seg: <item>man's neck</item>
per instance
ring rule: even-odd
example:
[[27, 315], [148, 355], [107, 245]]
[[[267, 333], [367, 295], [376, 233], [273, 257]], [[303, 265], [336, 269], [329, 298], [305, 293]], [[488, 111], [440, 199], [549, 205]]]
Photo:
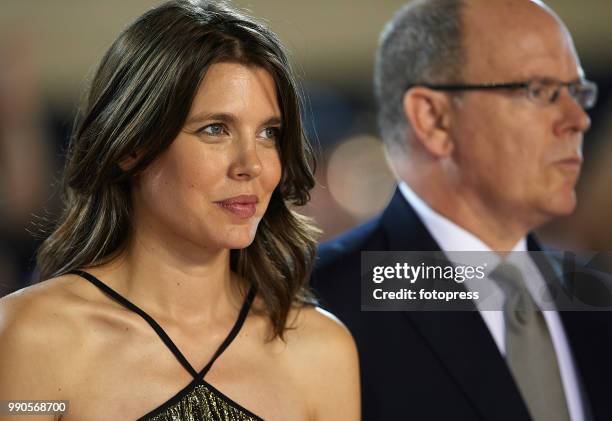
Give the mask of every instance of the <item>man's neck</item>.
[[[487, 248], [494, 251], [501, 252], [513, 250], [519, 241], [524, 239], [528, 230], [516, 220], [515, 215], [503, 215], [492, 212], [488, 207], [481, 205], [479, 200], [473, 199], [451, 192], [436, 188], [432, 183], [426, 188], [419, 188], [419, 184], [412, 185], [405, 182], [404, 195], [412, 206], [422, 209], [416, 211], [423, 219], [422, 210], [424, 206], [433, 221], [439, 224], [452, 224], [466, 232], [462, 237], [470, 249], [481, 250]], [[410, 191], [413, 196], [411, 200]]]

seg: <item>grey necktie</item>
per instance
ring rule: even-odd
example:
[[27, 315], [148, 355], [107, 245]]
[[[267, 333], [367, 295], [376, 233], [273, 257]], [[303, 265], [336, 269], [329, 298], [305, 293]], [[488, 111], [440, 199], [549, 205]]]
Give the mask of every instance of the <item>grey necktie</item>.
[[553, 343], [543, 315], [535, 303], [526, 287], [521, 271], [515, 265], [508, 263], [502, 263], [488, 276], [498, 284], [505, 294], [504, 309], [506, 352], [506, 359], [515, 380], [534, 421], [570, 421], [569, 413]]

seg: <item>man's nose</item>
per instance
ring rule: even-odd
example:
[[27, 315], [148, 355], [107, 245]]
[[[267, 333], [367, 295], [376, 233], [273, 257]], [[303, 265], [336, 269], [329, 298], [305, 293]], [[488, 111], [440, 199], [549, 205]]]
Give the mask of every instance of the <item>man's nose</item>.
[[582, 106], [578, 102], [577, 100], [570, 95], [567, 89], [563, 89], [558, 100], [562, 109], [562, 117], [557, 125], [555, 129], [556, 135], [563, 135], [567, 132], [585, 132], [590, 128], [591, 122], [590, 118]]

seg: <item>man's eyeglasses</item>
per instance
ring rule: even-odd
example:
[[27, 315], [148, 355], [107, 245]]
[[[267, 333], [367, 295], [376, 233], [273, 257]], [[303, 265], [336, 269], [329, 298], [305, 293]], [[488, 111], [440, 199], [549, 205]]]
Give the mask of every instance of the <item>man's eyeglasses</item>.
[[548, 79], [536, 79], [524, 82], [508, 83], [463, 84], [410, 84], [407, 89], [418, 86], [426, 87], [433, 90], [450, 91], [458, 91], [481, 90], [525, 89], [529, 99], [538, 104], [545, 105], [554, 103], [558, 100], [562, 88], [566, 86], [570, 95], [583, 109], [590, 109], [596, 104], [598, 89], [595, 83], [584, 79], [570, 82], [564, 82]]

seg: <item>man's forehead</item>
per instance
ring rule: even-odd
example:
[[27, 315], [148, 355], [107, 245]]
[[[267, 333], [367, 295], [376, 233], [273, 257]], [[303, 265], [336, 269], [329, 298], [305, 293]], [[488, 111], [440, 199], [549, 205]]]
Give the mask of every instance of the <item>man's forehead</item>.
[[579, 66], [571, 37], [561, 21], [546, 9], [529, 0], [491, 0], [485, 1], [475, 0], [467, 2], [463, 17], [463, 42], [467, 60], [465, 72], [465, 77], [480, 75], [493, 72], [500, 77], [550, 77], [566, 79], [575, 77]]
[[471, 12], [475, 12], [489, 14], [489, 16], [496, 14], [504, 15], [508, 13], [517, 14], [525, 14], [533, 16], [547, 16], [558, 20], [559, 18], [551, 8], [543, 2], [538, 0], [463, 0], [464, 10]]
[[563, 30], [563, 23], [550, 11], [529, 0], [473, 0], [467, 2], [463, 12], [463, 32], [470, 43], [480, 40], [494, 43], [497, 39], [509, 38], [518, 43], [523, 42], [524, 37], [518, 37], [521, 33], [529, 35], [534, 34], [541, 36], [545, 34], [549, 35]]

